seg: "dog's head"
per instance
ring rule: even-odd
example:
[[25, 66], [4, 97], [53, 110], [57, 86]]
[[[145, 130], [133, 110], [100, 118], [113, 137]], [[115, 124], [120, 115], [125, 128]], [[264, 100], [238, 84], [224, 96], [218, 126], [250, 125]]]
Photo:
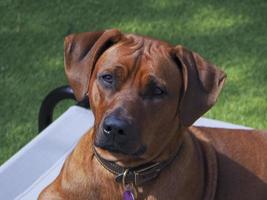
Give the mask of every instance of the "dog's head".
[[225, 74], [214, 65], [210, 63], [197, 54], [181, 46], [172, 46], [164, 42], [146, 37], [122, 33], [117, 30], [113, 29], [101, 32], [89, 32], [69, 36], [65, 38], [65, 70], [70, 84], [74, 91], [77, 100], [81, 100], [87, 95], [89, 96], [90, 104], [95, 117], [94, 132], [94, 143], [101, 155], [106, 158], [133, 160], [147, 160], [155, 158], [163, 151], [168, 148], [170, 142], [179, 138], [179, 130], [190, 125], [213, 106], [219, 94], [224, 82]]

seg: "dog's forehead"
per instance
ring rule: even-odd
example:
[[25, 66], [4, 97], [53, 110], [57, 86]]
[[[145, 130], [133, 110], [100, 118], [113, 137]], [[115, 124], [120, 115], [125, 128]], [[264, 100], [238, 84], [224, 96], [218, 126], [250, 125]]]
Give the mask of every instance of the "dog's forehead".
[[165, 70], [162, 66], [170, 65], [171, 59], [170, 53], [172, 46], [165, 42], [146, 37], [129, 34], [124, 37], [120, 42], [114, 45], [104, 52], [98, 61], [98, 65], [101, 65], [101, 68], [106, 68], [114, 66], [126, 66], [129, 70], [139, 68], [145, 69], [147, 71], [154, 71], [160, 72]]

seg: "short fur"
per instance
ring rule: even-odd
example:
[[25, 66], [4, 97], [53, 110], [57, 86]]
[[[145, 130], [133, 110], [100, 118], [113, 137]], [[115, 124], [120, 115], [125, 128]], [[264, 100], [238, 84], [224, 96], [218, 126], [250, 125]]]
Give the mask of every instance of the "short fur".
[[[147, 37], [130, 34], [124, 34], [116, 29], [99, 32], [90, 32], [68, 36], [65, 40], [65, 68], [68, 79], [77, 99], [81, 100], [88, 94], [91, 107], [95, 117], [95, 124], [82, 138], [65, 162], [59, 175], [39, 196], [39, 200], [68, 199], [66, 200], [122, 199], [123, 188], [122, 184], [115, 181], [114, 175], [105, 169], [96, 159], [92, 149], [95, 145], [96, 150], [103, 158], [111, 160], [124, 167], [132, 167], [147, 163], [167, 160], [180, 148], [177, 158], [153, 180], [137, 187], [138, 199], [157, 200], [161, 199], [208, 200], [252, 200], [267, 200], [267, 132], [252, 130], [238, 130], [195, 127], [191, 126], [193, 122], [211, 108], [215, 103], [224, 83], [225, 73], [196, 53], [181, 46], [173, 46], [167, 43]], [[101, 147], [104, 138], [103, 127], [104, 119], [111, 115], [126, 120], [131, 124], [134, 136], [131, 141], [126, 141], [120, 148], [129, 153], [117, 153]], [[100, 81], [102, 74], [108, 72], [114, 76], [113, 85], [108, 87]], [[135, 155], [141, 145], [147, 149], [141, 155]], [[158, 95], [157, 84], [164, 88], [166, 93]]]

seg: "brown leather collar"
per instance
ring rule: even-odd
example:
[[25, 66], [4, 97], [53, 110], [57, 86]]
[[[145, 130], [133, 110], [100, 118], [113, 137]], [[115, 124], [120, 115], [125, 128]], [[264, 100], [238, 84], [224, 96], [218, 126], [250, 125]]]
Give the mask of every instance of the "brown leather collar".
[[120, 166], [114, 162], [110, 161], [107, 160], [101, 157], [94, 148], [93, 148], [95, 156], [101, 165], [116, 176], [115, 178], [116, 182], [123, 182], [123, 184], [129, 184], [131, 183], [137, 186], [139, 186], [146, 182], [151, 180], [157, 177], [161, 171], [169, 165], [175, 160], [178, 155], [180, 148], [181, 150], [181, 145], [176, 153], [176, 154], [169, 159], [165, 161], [159, 162], [151, 162], [135, 167], [129, 168], [125, 168]]

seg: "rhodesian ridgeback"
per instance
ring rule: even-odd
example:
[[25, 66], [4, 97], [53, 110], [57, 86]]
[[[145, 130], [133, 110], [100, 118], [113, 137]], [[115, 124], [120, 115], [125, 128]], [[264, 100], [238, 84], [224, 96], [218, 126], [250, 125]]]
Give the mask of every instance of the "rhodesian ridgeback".
[[66, 160], [58, 177], [40, 194], [39, 199], [44, 200], [64, 199], [69, 200], [123, 199], [128, 200], [134, 199], [165, 200], [179, 199], [184, 200], [267, 200], [267, 134], [261, 131], [221, 129], [190, 126], [214, 105], [223, 86], [226, 76], [224, 72], [196, 53], [189, 50], [182, 46], [173, 46], [165, 42], [147, 37], [130, 34], [124, 34], [114, 29], [100, 32], [89, 32], [70, 35], [65, 38], [64, 49], [66, 75], [78, 101], [88, 97], [95, 119], [94, 126], [82, 137], [76, 147]]

